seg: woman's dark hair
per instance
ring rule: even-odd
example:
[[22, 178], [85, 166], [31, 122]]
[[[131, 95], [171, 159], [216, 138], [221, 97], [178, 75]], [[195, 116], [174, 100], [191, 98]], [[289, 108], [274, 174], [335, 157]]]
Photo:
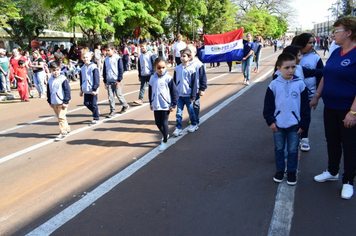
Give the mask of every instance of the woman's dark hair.
[[301, 47], [296, 45], [291, 45], [289, 46], [288, 46], [284, 49], [282, 53], [290, 53], [296, 57], [297, 57], [298, 53], [301, 52]]
[[300, 46], [303, 48], [307, 45], [311, 37], [314, 37], [309, 33], [302, 33], [301, 36], [300, 34], [296, 40], [295, 45]]
[[157, 64], [163, 61], [166, 62], [164, 58], [162, 57], [157, 57], [154, 61], [154, 66], [155, 68]]

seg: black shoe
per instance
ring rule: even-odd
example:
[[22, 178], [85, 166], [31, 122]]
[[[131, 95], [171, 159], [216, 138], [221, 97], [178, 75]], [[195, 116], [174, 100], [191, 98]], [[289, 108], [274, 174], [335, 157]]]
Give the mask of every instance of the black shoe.
[[115, 116], [116, 114], [116, 112], [114, 111], [112, 111], [109, 113], [110, 114], [105, 117], [107, 118], [111, 118]]
[[283, 180], [284, 176], [284, 172], [276, 172], [273, 178], [273, 180], [277, 183], [281, 183]]
[[292, 186], [297, 184], [297, 180], [296, 175], [294, 172], [288, 172], [287, 175], [287, 184]]
[[120, 110], [120, 114], [123, 114], [124, 113], [128, 110], [130, 106], [128, 104], [127, 106], [123, 106], [121, 112]]

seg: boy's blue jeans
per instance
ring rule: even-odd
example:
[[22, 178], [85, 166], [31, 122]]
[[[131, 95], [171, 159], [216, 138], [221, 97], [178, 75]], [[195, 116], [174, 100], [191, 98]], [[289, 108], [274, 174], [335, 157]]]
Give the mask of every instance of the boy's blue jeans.
[[296, 173], [298, 165], [298, 157], [299, 143], [300, 135], [297, 133], [299, 129], [297, 125], [287, 128], [283, 128], [277, 127], [279, 132], [273, 132], [275, 147], [275, 152], [276, 172], [285, 172], [285, 157], [284, 153], [285, 149], [285, 145], [287, 144], [287, 149], [288, 153], [287, 160], [287, 172], [291, 172]]
[[195, 104], [190, 102], [190, 97], [179, 97], [177, 106], [176, 119], [176, 128], [181, 129], [182, 129], [182, 117], [183, 113], [184, 105], [186, 105], [190, 118], [191, 124], [193, 125], [197, 125], [196, 120], [193, 104]]

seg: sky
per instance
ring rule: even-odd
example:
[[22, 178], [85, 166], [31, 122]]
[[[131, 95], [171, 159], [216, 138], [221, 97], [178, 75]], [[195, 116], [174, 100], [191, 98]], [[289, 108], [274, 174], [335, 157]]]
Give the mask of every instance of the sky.
[[296, 11], [296, 18], [294, 22], [290, 22], [290, 28], [294, 31], [295, 27], [302, 28], [302, 30], [311, 29], [313, 28], [313, 22], [319, 23], [324, 22], [328, 20], [327, 16], [329, 16], [329, 20], [333, 19], [332, 18], [331, 11], [327, 11], [331, 6], [332, 8], [332, 4], [337, 2], [337, 0], [292, 0], [292, 6]]

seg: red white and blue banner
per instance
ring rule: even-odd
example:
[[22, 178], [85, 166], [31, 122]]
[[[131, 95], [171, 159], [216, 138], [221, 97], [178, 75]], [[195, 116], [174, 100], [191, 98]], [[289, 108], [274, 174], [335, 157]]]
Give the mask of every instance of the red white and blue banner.
[[204, 35], [205, 55], [203, 61], [204, 63], [223, 62], [237, 61], [241, 61], [243, 57], [243, 33], [244, 27], [236, 30], [222, 34], [208, 35]]

